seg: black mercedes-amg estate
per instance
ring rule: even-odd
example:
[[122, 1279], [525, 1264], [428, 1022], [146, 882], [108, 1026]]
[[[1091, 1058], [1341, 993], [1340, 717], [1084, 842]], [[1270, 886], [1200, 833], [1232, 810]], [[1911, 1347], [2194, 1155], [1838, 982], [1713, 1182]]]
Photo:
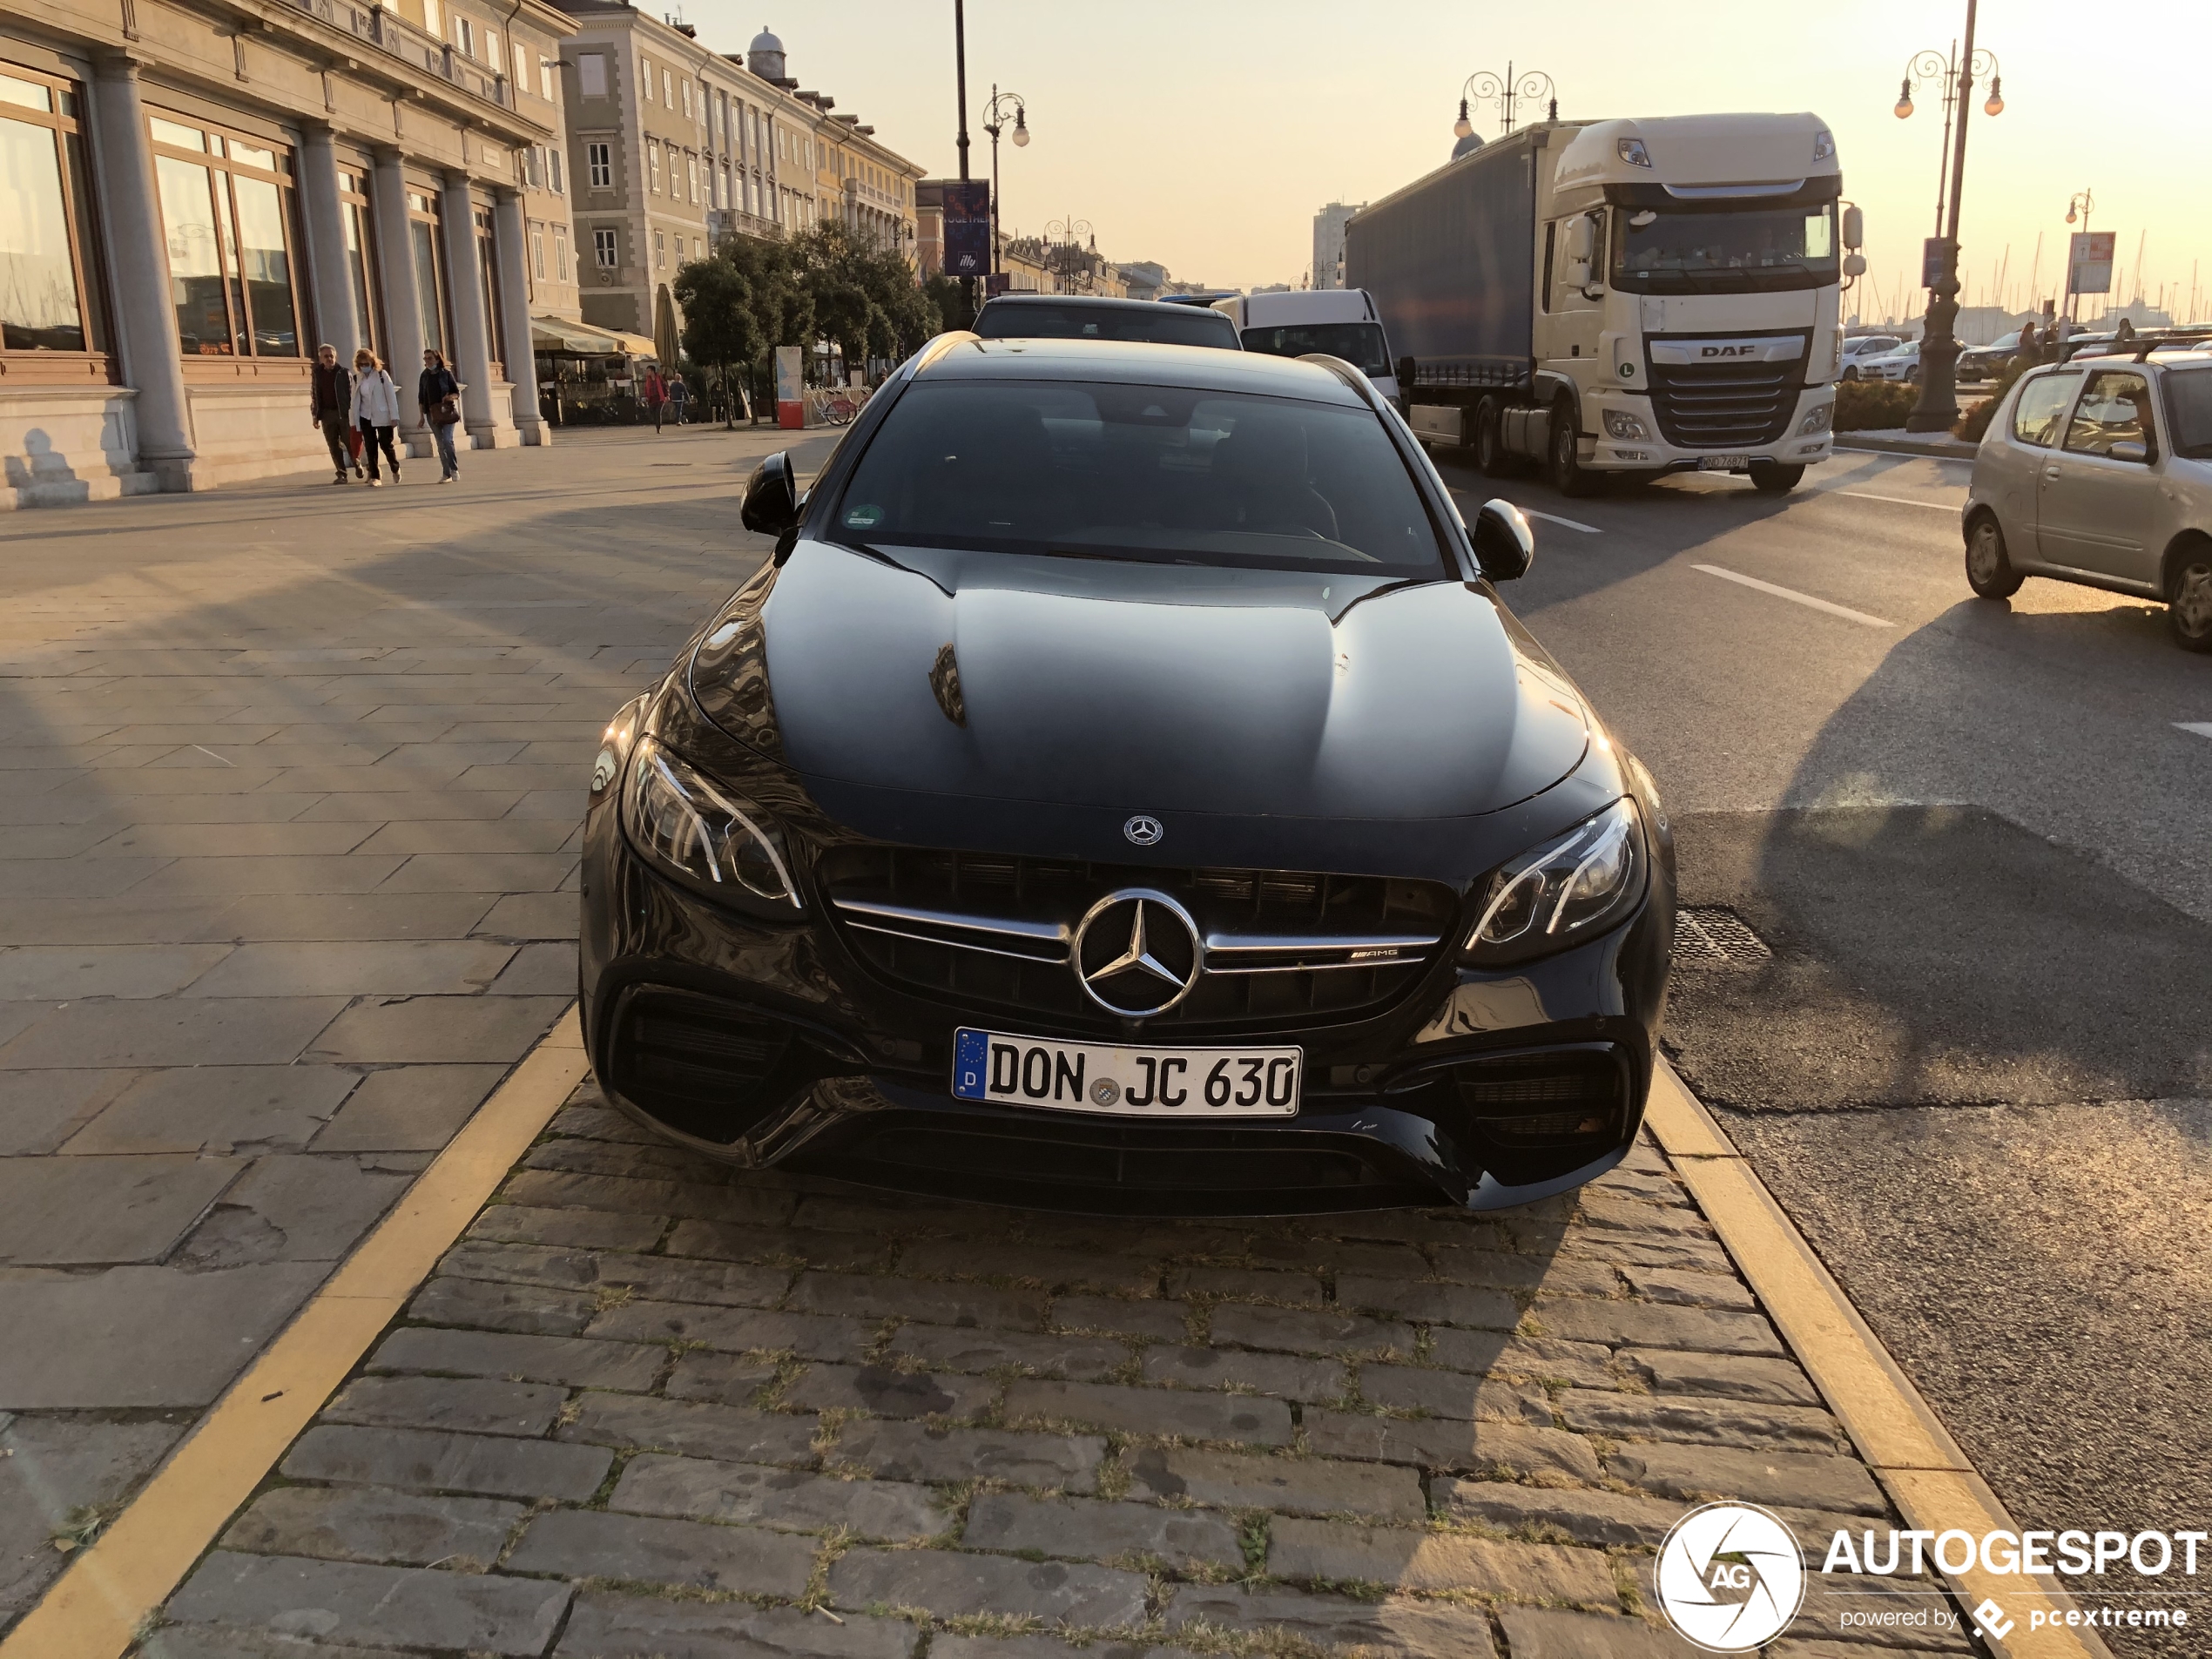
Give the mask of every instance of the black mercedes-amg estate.
[[1405, 1204], [1514, 1205], [1588, 1180], [1622, 1157], [1642, 1116], [1669, 969], [1674, 907], [1672, 842], [1651, 779], [1500, 599], [1494, 584], [1527, 570], [1533, 542], [1518, 510], [1494, 501], [1467, 527], [1410, 432], [1351, 365], [1174, 346], [947, 335], [895, 373], [809, 481], [772, 455], [749, 483], [744, 523], [776, 537], [774, 555], [693, 637], [664, 681], [613, 718], [592, 774], [583, 865], [582, 1002], [589, 1052], [610, 1098], [685, 1145], [722, 1159], [964, 1197], [1135, 1213], [1290, 1212]]

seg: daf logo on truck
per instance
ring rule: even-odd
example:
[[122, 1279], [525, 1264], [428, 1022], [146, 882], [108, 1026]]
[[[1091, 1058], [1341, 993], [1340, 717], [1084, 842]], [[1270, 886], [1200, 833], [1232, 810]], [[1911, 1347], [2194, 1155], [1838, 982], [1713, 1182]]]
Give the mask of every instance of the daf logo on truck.
[[1515, 471], [1522, 455], [1545, 462], [1554, 485], [1570, 496], [1593, 492], [1609, 471], [1651, 477], [1681, 469], [1746, 473], [1760, 490], [1787, 491], [1830, 452], [1841, 282], [1864, 270], [1858, 210], [1844, 206], [1833, 133], [1811, 114], [1734, 114], [1591, 122], [1544, 121], [1484, 144], [1467, 136], [1447, 164], [1356, 213], [1345, 226], [1345, 283], [1372, 296], [1396, 353], [1408, 425], [1430, 447], [1472, 447], [1475, 464], [1494, 476]]

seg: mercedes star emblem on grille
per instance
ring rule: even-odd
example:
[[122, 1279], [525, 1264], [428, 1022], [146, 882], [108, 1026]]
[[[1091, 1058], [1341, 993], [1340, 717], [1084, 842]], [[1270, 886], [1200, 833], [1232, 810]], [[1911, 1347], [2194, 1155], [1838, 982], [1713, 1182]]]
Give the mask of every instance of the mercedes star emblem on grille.
[[1164, 830], [1159, 820], [1150, 815], [1140, 814], [1127, 819], [1123, 827], [1125, 838], [1138, 846], [1150, 846], [1163, 840]]
[[1123, 1018], [1144, 1019], [1163, 1013], [1183, 1001], [1196, 984], [1203, 966], [1204, 949], [1196, 923], [1180, 904], [1164, 894], [1148, 889], [1123, 889], [1103, 897], [1085, 915], [1074, 937], [1073, 963], [1082, 990], [1099, 1007]]

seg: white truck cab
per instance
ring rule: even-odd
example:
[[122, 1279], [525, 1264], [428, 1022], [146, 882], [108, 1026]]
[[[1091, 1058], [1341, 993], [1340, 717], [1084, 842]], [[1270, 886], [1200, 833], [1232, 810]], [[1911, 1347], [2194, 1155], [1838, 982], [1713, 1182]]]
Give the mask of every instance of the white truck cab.
[[1387, 338], [1372, 297], [1359, 288], [1273, 292], [1229, 297], [1215, 302], [1213, 308], [1228, 315], [1236, 327], [1246, 350], [1292, 357], [1315, 353], [1335, 356], [1359, 367], [1383, 398], [1397, 402], [1399, 392]]

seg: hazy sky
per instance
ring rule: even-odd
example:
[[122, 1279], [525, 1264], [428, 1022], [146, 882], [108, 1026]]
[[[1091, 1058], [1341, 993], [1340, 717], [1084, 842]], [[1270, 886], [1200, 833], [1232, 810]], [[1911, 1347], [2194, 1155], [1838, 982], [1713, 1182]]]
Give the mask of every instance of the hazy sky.
[[[1919, 239], [1932, 233], [1942, 125], [1939, 87], [1916, 90], [1917, 114], [1901, 122], [1892, 114], [1906, 61], [1920, 47], [1947, 48], [1964, 24], [1964, 4], [1860, 0], [1819, 7], [1714, 0], [1631, 10], [1402, 0], [1353, 5], [1295, 0], [1204, 0], [1177, 6], [1045, 0], [968, 0], [967, 30], [973, 174], [988, 177], [990, 149], [980, 117], [994, 80], [1028, 99], [1034, 143], [1001, 148], [1002, 204], [1008, 226], [1030, 232], [1064, 216], [1089, 219], [1109, 258], [1158, 260], [1177, 277], [1236, 287], [1299, 280], [1311, 260], [1311, 216], [1325, 201], [1377, 199], [1446, 159], [1461, 83], [1477, 69], [1541, 68], [1556, 81], [1562, 118], [1767, 110], [1817, 111], [1837, 134], [1847, 196], [1865, 209], [1871, 275], [1847, 307], [1880, 316], [1905, 277], [1906, 307], [1918, 315]], [[1974, 95], [1961, 234], [1970, 303], [1986, 298], [2002, 262], [2010, 299], [2025, 305], [2040, 233], [2040, 291], [2055, 293], [2062, 279], [2068, 196], [2094, 189], [2096, 227], [2118, 233], [2121, 280], [2132, 294], [2139, 235], [2151, 300], [2163, 282], [2177, 315], [2187, 308], [2195, 261], [2199, 316], [2212, 314], [2212, 4], [2204, 0], [2138, 0], [2102, 12], [2032, 0], [1983, 0], [1977, 42], [1998, 56], [2006, 109], [1987, 119]], [[826, 92], [934, 176], [955, 170], [952, 0], [778, 0], [764, 17], [761, 0], [688, 0], [687, 16], [711, 47], [740, 52], [765, 20], [781, 36], [801, 86]], [[1494, 136], [1497, 111], [1476, 109], [1476, 131]]]

